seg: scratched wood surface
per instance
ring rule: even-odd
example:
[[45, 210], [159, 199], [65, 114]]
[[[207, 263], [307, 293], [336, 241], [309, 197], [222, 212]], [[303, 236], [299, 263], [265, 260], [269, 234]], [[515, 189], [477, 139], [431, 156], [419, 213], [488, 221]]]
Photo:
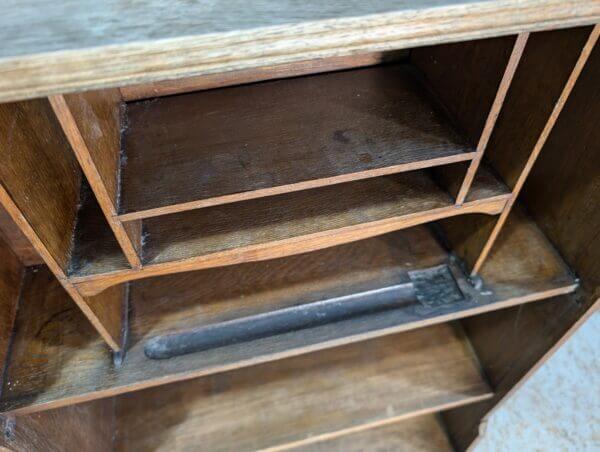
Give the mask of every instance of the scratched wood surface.
[[[373, 424], [436, 410], [441, 407], [462, 404], [491, 396], [491, 390], [482, 378], [477, 362], [462, 334], [449, 323], [429, 328], [284, 360], [122, 396], [117, 401], [117, 412], [122, 429], [117, 441], [117, 450], [181, 450], [194, 444], [201, 444], [208, 449], [217, 451], [234, 450], [255, 450], [292, 444], [297, 445], [314, 442], [321, 436], [367, 424]], [[424, 378], [428, 385], [419, 384]]]
[[0, 57], [0, 102], [67, 92], [178, 78], [310, 59], [403, 48], [511, 34], [521, 31], [590, 24], [600, 19], [600, 5], [596, 2], [553, 0], [529, 0], [517, 2], [510, 0], [428, 0], [424, 2], [381, 0], [370, 2], [330, 2], [326, 5], [313, 0], [302, 3], [278, 0], [197, 2], [177, 1], [166, 8], [162, 0], [154, 0], [143, 5], [112, 0], [100, 3], [91, 1], [10, 1], [4, 8], [0, 30], [0, 42], [4, 43]]
[[[462, 306], [460, 310], [430, 311], [413, 307], [390, 316], [382, 315], [351, 322], [315, 328], [310, 334], [292, 333], [228, 347], [161, 361], [149, 360], [143, 350], [146, 340], [158, 334], [188, 328], [199, 322], [230, 318], [296, 302], [306, 302], [319, 297], [346, 294], [350, 291], [373, 288], [379, 283], [402, 282], [408, 269], [433, 266], [445, 258], [445, 253], [424, 227], [405, 230], [392, 234], [325, 250], [274, 260], [133, 282], [130, 301], [132, 308], [129, 349], [122, 367], [116, 370], [102, 341], [82, 323], [82, 317], [53, 278], [43, 271], [30, 275], [22, 305], [45, 315], [33, 316], [23, 309], [16, 322], [21, 322], [12, 347], [20, 353], [13, 353], [1, 402], [1, 410], [34, 411], [92, 399], [296, 355], [370, 337], [408, 330], [573, 291], [576, 285], [572, 275], [537, 229], [527, 225], [516, 229], [518, 234], [501, 242], [502, 250], [489, 258], [494, 270], [485, 276], [485, 283], [499, 295], [486, 305]], [[36, 326], [31, 322], [42, 322], [45, 326], [44, 341], [35, 337]], [[28, 358], [31, 347], [40, 358], [32, 361]], [[541, 257], [529, 257], [539, 253]]]
[[428, 97], [407, 65], [388, 65], [377, 67], [195, 93], [127, 104], [126, 128], [123, 135], [125, 163], [122, 168], [120, 207], [121, 219], [155, 215], [298, 190], [427, 167], [469, 159], [473, 148], [453, 128], [438, 106]]

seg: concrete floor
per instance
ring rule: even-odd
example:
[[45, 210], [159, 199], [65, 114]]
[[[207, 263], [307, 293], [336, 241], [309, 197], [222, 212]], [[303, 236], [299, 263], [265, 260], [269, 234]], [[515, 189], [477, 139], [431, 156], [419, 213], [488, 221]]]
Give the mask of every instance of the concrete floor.
[[600, 312], [597, 312], [551, 357], [549, 361], [534, 374], [531, 379], [508, 400], [490, 417], [482, 439], [474, 450], [476, 452], [581, 451], [600, 452]]

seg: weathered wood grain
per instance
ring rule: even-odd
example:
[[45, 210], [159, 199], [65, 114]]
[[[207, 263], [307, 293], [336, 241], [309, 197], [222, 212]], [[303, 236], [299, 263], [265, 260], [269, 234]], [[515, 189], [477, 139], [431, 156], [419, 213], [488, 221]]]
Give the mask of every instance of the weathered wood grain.
[[[323, 297], [341, 295], [402, 282], [408, 270], [438, 265], [448, 255], [423, 227], [404, 230], [388, 235], [315, 252], [274, 260], [156, 278], [133, 283], [131, 289], [130, 345], [122, 366], [116, 369], [101, 340], [82, 324], [81, 316], [55, 281], [39, 272], [26, 286], [23, 305], [46, 313], [48, 337], [43, 341], [31, 337], [32, 327], [21, 326], [14, 342], [20, 351], [39, 346], [40, 360], [30, 361], [26, 352], [14, 354], [7, 373], [11, 386], [6, 388], [0, 406], [2, 411], [28, 412], [60, 406], [247, 366], [344, 344], [421, 327], [571, 292], [577, 287], [573, 276], [535, 226], [527, 224], [515, 228], [516, 233], [499, 242], [499, 250], [490, 257], [492, 271], [484, 275], [486, 286], [496, 294], [488, 304], [463, 305], [445, 310], [419, 309], [414, 304], [398, 310], [392, 317], [389, 313], [360, 320], [311, 329], [309, 333], [298, 332], [227, 347], [161, 361], [149, 360], [143, 351], [146, 340], [158, 334], [185, 329], [208, 322], [246, 315], [296, 303], [303, 303]], [[20, 318], [22, 322], [30, 322], [25, 311]], [[49, 308], [35, 308], [40, 302]], [[36, 322], [45, 322], [38, 316]]]
[[[495, 398], [489, 402], [451, 412], [444, 417], [457, 445], [464, 448], [477, 438], [479, 423], [524, 383], [592, 314], [600, 309], [600, 241], [597, 236], [600, 225], [600, 211], [597, 207], [600, 196], [598, 163], [600, 137], [597, 125], [600, 118], [600, 47], [596, 45], [545, 143], [536, 163], [524, 185], [521, 197], [527, 204], [527, 209], [560, 253], [581, 279], [581, 290], [577, 294], [561, 297], [555, 301], [538, 303], [475, 317], [463, 322], [486, 371], [497, 391]], [[506, 230], [515, 220], [514, 208], [505, 225], [496, 243], [502, 242]], [[481, 271], [486, 271], [490, 261], [486, 261]]]
[[404, 48], [511, 34], [521, 32], [594, 23], [600, 19], [600, 3], [596, 1], [532, 0], [520, 1], [508, 0], [480, 1], [454, 0], [350, 2], [297, 2], [270, 0], [250, 2], [170, 3], [168, 9], [158, 0], [142, 5], [134, 3], [125, 6], [116, 0], [100, 3], [89, 0], [85, 2], [20, 2], [5, 8], [0, 28], [3, 53], [0, 57], [0, 101], [5, 101], [151, 81], [156, 81], [327, 57]]
[[[117, 441], [117, 450], [183, 450], [195, 443], [216, 451], [279, 448], [309, 444], [333, 433], [361, 426], [405, 418], [454, 405], [460, 405], [492, 396], [491, 391], [480, 374], [477, 361], [460, 331], [454, 330], [450, 323], [426, 329], [383, 338], [281, 361], [220, 374], [205, 378], [125, 395], [117, 399], [117, 413], [122, 429]], [[427, 379], [428, 385], [418, 384]]]
[[84, 452], [95, 452], [112, 450], [114, 446], [113, 438], [115, 429], [114, 404], [111, 399], [98, 401], [30, 415], [4, 418], [3, 433], [0, 437], [0, 449], [18, 452], [45, 451], [50, 452], [79, 451]]
[[[4, 208], [13, 216], [19, 214], [35, 233], [37, 238], [46, 251], [45, 260], [57, 271], [67, 273], [72, 251], [72, 239], [75, 227], [81, 182], [81, 172], [58, 123], [54, 117], [48, 101], [41, 100], [7, 104], [0, 104], [0, 144], [1, 150], [0, 181]], [[14, 212], [10, 205], [14, 205], [19, 212]]]
[[29, 266], [42, 264], [43, 261], [35, 249], [25, 235], [21, 231], [12, 219], [4, 207], [0, 203], [0, 236], [7, 244], [13, 252], [25, 266]]
[[492, 176], [478, 177], [478, 187], [472, 191], [474, 196], [483, 196], [457, 208], [449, 195], [432, 181], [425, 172], [419, 171], [337, 185], [310, 190], [186, 212], [145, 220], [146, 244], [144, 249], [145, 265], [141, 270], [130, 270], [116, 267], [106, 274], [74, 275], [70, 278], [84, 295], [93, 295], [114, 284], [147, 277], [286, 256], [350, 242], [456, 215], [478, 212], [496, 214], [501, 211], [508, 197], [505, 186]]
[[408, 452], [440, 452], [453, 450], [444, 431], [443, 427], [435, 415], [425, 415], [382, 426], [362, 430], [303, 446], [300, 450], [304, 452], [359, 452], [367, 450], [372, 450], [380, 452], [393, 452], [397, 451]]
[[388, 63], [406, 61], [410, 52], [407, 48], [395, 51], [375, 52], [346, 56], [315, 59], [271, 66], [266, 66], [248, 69], [171, 80], [167, 80], [137, 85], [125, 86], [120, 88], [123, 100], [127, 102], [203, 90], [213, 89], [277, 79], [318, 74], [328, 72], [372, 66]]
[[219, 204], [290, 192], [461, 161], [470, 159], [475, 151], [466, 140], [457, 133], [445, 117], [440, 107], [430, 99], [407, 65], [387, 65], [380, 67], [348, 71], [189, 94], [127, 104], [123, 144], [125, 163], [122, 168], [119, 216], [123, 220], [155, 216]]
[[121, 133], [121, 96], [117, 89], [112, 90], [94, 91], [79, 94], [51, 96], [49, 100], [94, 193], [110, 227], [113, 231], [129, 263], [135, 268], [142, 266], [138, 254], [142, 236], [131, 236], [135, 229], [126, 230], [121, 222], [115, 218], [118, 209], [121, 151], [120, 137]]
[[[567, 57], [562, 62], [566, 69], [559, 70], [560, 74], [568, 77], [563, 86], [558, 97], [553, 97], [552, 109], [544, 124], [543, 128], [535, 138], [535, 144], [530, 152], [521, 157], [526, 157], [523, 167], [518, 167], [517, 177], [512, 188], [513, 195], [502, 212], [472, 269], [472, 273], [476, 274], [483, 265], [511, 211], [512, 207], [524, 184], [563, 108], [573, 88], [600, 36], [600, 25], [596, 25], [593, 29], [587, 28], [574, 33], [576, 45], [573, 47], [572, 38], [566, 41]], [[519, 129], [526, 138], [531, 133], [530, 129]], [[583, 36], [588, 38], [582, 40]], [[574, 52], [575, 56], [571, 56]]]
[[10, 342], [13, 335], [14, 325], [24, 274], [24, 266], [0, 236], [0, 369], [2, 369], [0, 380], [3, 380], [5, 367], [8, 361]]

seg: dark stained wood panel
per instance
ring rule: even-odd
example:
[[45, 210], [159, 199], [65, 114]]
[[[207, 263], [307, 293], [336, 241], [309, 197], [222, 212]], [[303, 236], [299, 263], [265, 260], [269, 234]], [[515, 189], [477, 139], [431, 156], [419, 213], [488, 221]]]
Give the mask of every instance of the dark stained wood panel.
[[[42, 271], [32, 274], [24, 293], [22, 306], [27, 307], [19, 316], [19, 332], [14, 341], [14, 353], [6, 374], [11, 386], [5, 385], [0, 405], [0, 410], [34, 411], [111, 395], [288, 357], [369, 338], [408, 330], [574, 291], [576, 284], [567, 267], [559, 261], [556, 252], [546, 249], [551, 245], [539, 238], [540, 230], [526, 225], [514, 239], [502, 240], [503, 250], [489, 257], [495, 271], [484, 275], [486, 286], [496, 294], [489, 304], [462, 306], [455, 312], [418, 309], [413, 305], [392, 315], [382, 315], [315, 328], [309, 331], [286, 334], [227, 347], [160, 361], [150, 360], [143, 353], [145, 341], [158, 334], [185, 329], [207, 322], [247, 315], [283, 306], [311, 301], [327, 295], [338, 296], [404, 281], [407, 269], [432, 267], [444, 260], [447, 254], [422, 226], [371, 239], [286, 258], [145, 280], [133, 283], [131, 289], [131, 314], [129, 348], [121, 368], [115, 368], [103, 343], [85, 323], [81, 315], [53, 278]], [[46, 324], [42, 341], [34, 333], [40, 328], [35, 322]], [[526, 256], [538, 252], [546, 262]], [[32, 352], [40, 356], [34, 361], [27, 358]], [[512, 253], [518, 246], [524, 249]]]
[[445, 407], [467, 403], [489, 397], [492, 393], [479, 370], [479, 366], [464, 336], [449, 323], [429, 328], [284, 360], [122, 396], [117, 401], [117, 411], [122, 430], [117, 442], [117, 450], [183, 450], [195, 443], [213, 451], [256, 450], [285, 445], [299, 445], [316, 441], [320, 436], [361, 426], [433, 411]]
[[77, 224], [74, 236], [73, 254], [71, 260], [68, 274], [94, 274], [106, 272], [116, 268], [129, 268], [128, 262], [113, 233], [98, 203], [87, 182], [83, 183], [81, 197], [81, 205], [78, 213]]
[[22, 263], [27, 266], [43, 264], [43, 261], [31, 243], [14, 222], [7, 211], [0, 205], [0, 235], [11, 249], [17, 256]]
[[24, 274], [24, 269], [23, 265], [17, 257], [3, 240], [0, 236], [0, 369], [2, 369], [2, 373], [0, 377], [0, 383], [4, 377], [4, 369], [8, 361], [10, 342], [13, 335], [13, 330]]
[[140, 215], [148, 216], [262, 196], [431, 166], [470, 158], [471, 147], [466, 140], [459, 136], [405, 66], [388, 65], [380, 67], [327, 74], [175, 96], [128, 104], [123, 143], [126, 160], [122, 169], [120, 214], [145, 211]]
[[47, 100], [41, 99], [31, 101], [8, 104], [0, 104], [0, 182], [4, 207], [11, 213], [11, 217], [20, 216], [28, 224], [39, 243], [33, 243], [44, 248], [56, 270], [66, 274], [72, 251], [72, 238], [75, 226], [81, 183], [81, 171], [77, 162]]
[[115, 427], [114, 412], [114, 404], [111, 398], [92, 402], [34, 414], [9, 418], [8, 432], [5, 422], [3, 433], [0, 437], [0, 449], [18, 452], [30, 452], [34, 451], [55, 452], [75, 451], [86, 452], [110, 451], [114, 449], [113, 440]]
[[549, 31], [532, 34], [524, 51], [523, 56], [514, 78], [486, 151], [486, 156], [510, 188], [514, 188], [555, 105], [561, 94], [585, 43], [590, 34], [590, 26], [574, 29]]

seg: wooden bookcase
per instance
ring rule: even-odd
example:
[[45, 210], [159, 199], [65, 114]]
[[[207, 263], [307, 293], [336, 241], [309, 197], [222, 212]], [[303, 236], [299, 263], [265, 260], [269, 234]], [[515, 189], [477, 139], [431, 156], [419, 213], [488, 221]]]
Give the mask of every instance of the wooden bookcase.
[[[270, 27], [236, 30], [233, 20], [199, 35], [144, 40], [145, 44], [102, 41], [96, 50], [67, 48], [61, 54], [47, 42], [37, 52], [0, 59], [0, 328], [2, 445], [12, 450], [371, 450], [464, 450], [476, 440], [482, 420], [600, 305], [599, 208], [600, 34], [598, 2], [522, 2], [519, 6], [490, 1], [461, 16], [461, 1], [433, 7], [425, 2], [413, 10], [343, 10], [299, 11], [294, 25], [286, 9], [272, 12]], [[36, 58], [52, 54], [45, 77]], [[164, 59], [151, 70], [152, 54], [160, 50]], [[119, 29], [131, 19], [120, 18], [110, 25]], [[267, 8], [269, 2], [258, 2], [249, 9]]]

